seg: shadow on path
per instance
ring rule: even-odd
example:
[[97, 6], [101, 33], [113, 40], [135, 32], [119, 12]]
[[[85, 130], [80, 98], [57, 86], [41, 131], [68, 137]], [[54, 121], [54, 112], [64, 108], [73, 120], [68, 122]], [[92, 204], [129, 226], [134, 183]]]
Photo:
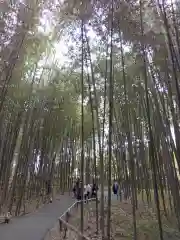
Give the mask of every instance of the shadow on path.
[[73, 204], [74, 200], [72, 197], [67, 194], [63, 195], [60, 195], [57, 199], [59, 200], [54, 200], [53, 203], [44, 205], [43, 207], [36, 212], [20, 217], [15, 218], [8, 224], [7, 225], [3, 224], [0, 225], [0, 240], [42, 240], [49, 229], [51, 229], [59, 217], [66, 211], [69, 206]]

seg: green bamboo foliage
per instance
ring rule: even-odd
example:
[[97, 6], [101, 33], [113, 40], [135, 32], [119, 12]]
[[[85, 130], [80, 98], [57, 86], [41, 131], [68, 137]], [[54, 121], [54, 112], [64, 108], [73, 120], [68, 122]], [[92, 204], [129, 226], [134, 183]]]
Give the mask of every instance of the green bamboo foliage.
[[[26, 212], [31, 205], [37, 207], [48, 200], [47, 187], [48, 183], [52, 188], [51, 195], [71, 191], [74, 180], [74, 171], [78, 169], [83, 184], [90, 182], [95, 178], [96, 182], [100, 183], [100, 210], [98, 206], [98, 199], [96, 199], [96, 227], [103, 239], [107, 236], [110, 240], [111, 196], [111, 187], [112, 177], [117, 179], [124, 194], [125, 200], [131, 198], [134, 233], [134, 239], [138, 239], [137, 219], [136, 212], [142, 202], [155, 209], [159, 227], [159, 238], [164, 240], [163, 217], [170, 220], [175, 217], [176, 225], [180, 229], [180, 195], [179, 191], [180, 147], [179, 115], [180, 111], [179, 72], [180, 66], [179, 59], [180, 53], [179, 32], [179, 1], [112, 1], [82, 1], [74, 1], [66, 0], [59, 9], [54, 1], [26, 1], [25, 5], [18, 2], [13, 5], [1, 4], [0, 21], [0, 91], [1, 95], [0, 102], [0, 213], [9, 210], [16, 216]], [[72, 60], [62, 66], [57, 65], [55, 50], [53, 44], [58, 42], [61, 37], [73, 39], [73, 43], [68, 54]], [[47, 10], [52, 14], [53, 26], [47, 35], [39, 31], [42, 20], [42, 13]], [[108, 185], [108, 203], [107, 230], [105, 230], [104, 193], [104, 186]], [[83, 208], [83, 202], [81, 208], [81, 231], [84, 231]], [[12, 22], [12, 14], [17, 21]]]

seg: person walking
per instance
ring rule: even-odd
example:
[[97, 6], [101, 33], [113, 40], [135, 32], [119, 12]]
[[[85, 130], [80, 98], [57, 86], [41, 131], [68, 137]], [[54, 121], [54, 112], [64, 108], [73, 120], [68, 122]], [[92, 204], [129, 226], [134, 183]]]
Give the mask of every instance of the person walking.
[[116, 194], [118, 199], [118, 194], [119, 186], [118, 182], [115, 180], [114, 181], [113, 185], [113, 189], [112, 189], [115, 196]]
[[98, 187], [96, 183], [95, 182], [94, 180], [93, 182], [92, 189], [91, 193], [92, 191], [91, 196], [93, 198], [95, 198], [97, 195]]
[[85, 192], [84, 197], [85, 195], [85, 200], [89, 199], [91, 194], [91, 188], [90, 184], [87, 184], [85, 188]]
[[82, 186], [82, 182], [80, 180], [78, 184], [77, 183], [76, 194], [77, 200], [80, 201], [81, 200], [82, 190], [84, 194], [84, 186]]
[[78, 178], [74, 185], [73, 190], [74, 197], [77, 198], [78, 190], [79, 192], [80, 179]]
[[49, 201], [47, 202], [52, 203], [52, 183], [51, 179], [48, 179], [46, 182], [46, 201]]
[[77, 197], [76, 196], [76, 186], [75, 183], [72, 190], [73, 194], [73, 198]]

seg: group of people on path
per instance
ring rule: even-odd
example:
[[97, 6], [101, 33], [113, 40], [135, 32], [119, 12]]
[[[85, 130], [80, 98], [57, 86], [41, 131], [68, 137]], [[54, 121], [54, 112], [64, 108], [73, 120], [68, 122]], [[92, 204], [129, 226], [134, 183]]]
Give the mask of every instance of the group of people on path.
[[77, 200], [81, 200], [82, 196], [82, 191], [83, 193], [84, 199], [86, 200], [90, 198], [95, 198], [97, 195], [98, 187], [94, 180], [92, 184], [88, 184], [83, 186], [82, 183], [79, 178], [78, 178], [73, 188], [73, 192], [74, 196]]
[[[73, 188], [73, 193], [74, 197], [78, 200], [81, 200], [82, 196], [82, 192], [83, 190], [83, 195], [85, 200], [91, 198], [95, 198], [97, 196], [98, 188], [98, 187], [94, 180], [93, 183], [82, 186], [82, 183], [79, 178], [78, 178]], [[113, 194], [118, 196], [119, 195], [121, 199], [121, 191], [120, 191], [118, 182], [115, 179], [112, 186], [112, 190]]]

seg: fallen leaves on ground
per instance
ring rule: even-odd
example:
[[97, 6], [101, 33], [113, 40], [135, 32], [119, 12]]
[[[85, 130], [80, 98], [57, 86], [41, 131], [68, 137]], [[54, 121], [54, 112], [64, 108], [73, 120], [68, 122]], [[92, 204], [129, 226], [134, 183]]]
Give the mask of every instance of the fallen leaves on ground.
[[[126, 239], [128, 240], [133, 239], [133, 218], [131, 213], [132, 209], [130, 202], [117, 202], [112, 204], [111, 211], [112, 212], [111, 219], [111, 239], [116, 240], [121, 240]], [[153, 210], [141, 205], [136, 212], [136, 218], [137, 228], [138, 240], [146, 240], [159, 239], [159, 231], [157, 218], [155, 213]], [[95, 202], [93, 202], [84, 205], [84, 236], [88, 239], [95, 240], [102, 238], [99, 230], [97, 234], [96, 210], [95, 206], [96, 206]], [[164, 240], [176, 240], [180, 239], [180, 234], [173, 223], [168, 222], [164, 217], [162, 217], [164, 237]], [[78, 208], [74, 208], [71, 212], [71, 216], [69, 222], [73, 226], [80, 232], [81, 214], [80, 205]], [[59, 227], [57, 224], [53, 232], [51, 229], [51, 236], [45, 240], [55, 240], [59, 239], [63, 240], [64, 233], [59, 231]], [[79, 239], [79, 235], [75, 232], [71, 230], [67, 230], [66, 239], [73, 240]], [[105, 206], [105, 232], [106, 234], [107, 220], [107, 206]], [[98, 228], [100, 225], [100, 217], [98, 217]]]

